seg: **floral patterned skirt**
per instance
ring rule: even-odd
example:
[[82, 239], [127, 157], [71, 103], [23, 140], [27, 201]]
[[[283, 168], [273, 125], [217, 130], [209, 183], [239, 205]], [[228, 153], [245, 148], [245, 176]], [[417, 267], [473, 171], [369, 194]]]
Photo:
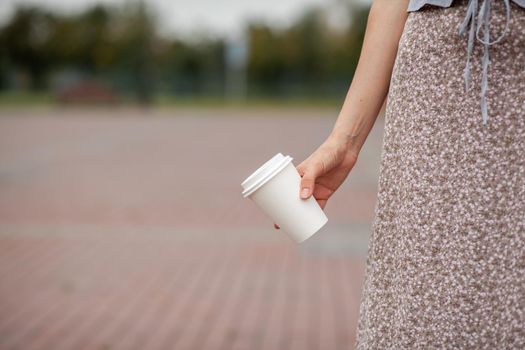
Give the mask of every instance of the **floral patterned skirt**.
[[[512, 2], [509, 29], [502, 41], [489, 47], [490, 61], [488, 69], [488, 123], [483, 125], [480, 109], [483, 45], [478, 41], [474, 41], [470, 88], [465, 92], [463, 73], [467, 57], [467, 37], [458, 36], [458, 27], [465, 17], [467, 0], [459, 0], [450, 9], [430, 6], [409, 14], [400, 42], [387, 100], [378, 192], [369, 250], [357, 332], [357, 349], [525, 349], [525, 11]], [[491, 41], [501, 34], [505, 26], [504, 2], [494, 0], [490, 25]]]

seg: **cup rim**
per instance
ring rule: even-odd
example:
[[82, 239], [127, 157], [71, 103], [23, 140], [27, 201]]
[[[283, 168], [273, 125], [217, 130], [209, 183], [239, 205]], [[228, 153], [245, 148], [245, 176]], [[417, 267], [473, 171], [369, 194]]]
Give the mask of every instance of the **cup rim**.
[[[246, 198], [258, 189], [281, 171], [287, 165], [294, 159], [290, 156], [285, 156], [284, 157], [282, 153], [278, 153], [267, 161], [246, 178], [242, 183], [242, 186], [245, 187], [242, 193], [243, 197]], [[252, 183], [249, 181], [252, 180]], [[256, 177], [260, 176], [260, 178]]]

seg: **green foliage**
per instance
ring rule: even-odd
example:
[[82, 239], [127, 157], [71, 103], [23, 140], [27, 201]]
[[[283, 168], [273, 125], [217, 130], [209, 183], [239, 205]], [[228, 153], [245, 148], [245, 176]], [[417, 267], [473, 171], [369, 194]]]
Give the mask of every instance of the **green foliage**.
[[[45, 89], [49, 87], [49, 77], [65, 69], [71, 69], [109, 82], [123, 94], [133, 94], [144, 103], [151, 101], [155, 93], [193, 96], [198, 95], [224, 95], [226, 75], [225, 51], [227, 43], [221, 39], [207, 39], [193, 41], [162, 37], [157, 30], [155, 14], [141, 0], [117, 7], [96, 5], [76, 15], [62, 15], [51, 13], [36, 6], [19, 7], [12, 18], [0, 30], [0, 89]], [[347, 9], [352, 24], [344, 30], [331, 29], [321, 8], [309, 8], [288, 28], [276, 29], [264, 23], [252, 23], [248, 25], [249, 57], [246, 69], [247, 86], [250, 95], [306, 96], [311, 95], [339, 96], [345, 93], [356, 65], [362, 43], [368, 8], [349, 5]], [[12, 81], [25, 81], [19, 76], [27, 76], [28, 86], [20, 86]]]
[[344, 31], [330, 30], [321, 8], [311, 8], [302, 15], [293, 25], [288, 28], [278, 31], [264, 24], [252, 24], [249, 29], [250, 49], [251, 54], [248, 69], [250, 83], [260, 88], [263, 93], [273, 92], [282, 95], [325, 95], [344, 94], [355, 70], [359, 56], [364, 34], [368, 12], [368, 8], [348, 5], [348, 14], [352, 19], [352, 24]]
[[0, 33], [1, 58], [3, 62], [14, 62], [18, 65], [24, 67], [32, 77], [31, 82], [31, 87], [36, 88], [41, 87], [44, 82], [44, 74], [50, 67], [52, 63], [52, 51], [48, 44], [53, 31], [54, 17], [50, 14], [35, 8], [27, 7], [20, 7], [11, 21], [4, 27]]

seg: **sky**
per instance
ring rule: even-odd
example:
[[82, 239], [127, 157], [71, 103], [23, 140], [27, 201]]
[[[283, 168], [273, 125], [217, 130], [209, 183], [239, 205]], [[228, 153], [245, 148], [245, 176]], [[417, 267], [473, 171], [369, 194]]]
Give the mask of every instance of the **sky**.
[[[169, 35], [173, 33], [189, 36], [202, 33], [213, 33], [220, 36], [233, 36], [240, 31], [248, 19], [260, 19], [278, 26], [285, 26], [292, 21], [307, 7], [313, 5], [321, 5], [331, 7], [334, 20], [338, 21], [338, 5], [346, 1], [355, 1], [368, 4], [372, 0], [143, 0], [148, 4], [152, 5], [158, 15], [160, 22], [161, 31]], [[113, 4], [121, 4], [130, 0], [0, 0], [0, 23], [4, 23], [12, 14], [17, 5], [24, 4], [36, 4], [46, 8], [62, 12], [72, 12], [79, 11], [88, 6], [96, 3]]]

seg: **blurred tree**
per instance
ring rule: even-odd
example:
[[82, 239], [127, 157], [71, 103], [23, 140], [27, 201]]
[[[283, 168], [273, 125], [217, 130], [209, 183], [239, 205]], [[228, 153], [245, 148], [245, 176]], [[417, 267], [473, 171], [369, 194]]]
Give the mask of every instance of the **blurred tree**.
[[326, 54], [326, 49], [329, 44], [329, 37], [326, 36], [326, 24], [324, 20], [322, 11], [318, 8], [310, 8], [305, 12], [293, 26], [284, 33], [284, 49], [288, 44], [297, 46], [299, 54], [295, 56], [293, 65], [287, 66], [288, 70], [292, 72], [296, 71], [302, 76], [304, 82], [310, 82], [314, 81], [319, 82], [323, 77], [324, 69], [323, 64], [323, 58]]
[[345, 10], [350, 18], [350, 26], [342, 31], [332, 31], [328, 36], [330, 44], [326, 47], [327, 52], [324, 64], [326, 68], [328, 79], [332, 82], [333, 86], [344, 94], [346, 94], [346, 88], [350, 83], [358, 61], [365, 31], [369, 8], [368, 6], [361, 5], [354, 3], [348, 3]]
[[[114, 7], [95, 5], [78, 14], [70, 15], [51, 14], [37, 7], [19, 7], [12, 18], [0, 30], [0, 89], [9, 85], [13, 76], [29, 76], [29, 87], [35, 89], [47, 87], [47, 76], [61, 70], [67, 69], [81, 72], [85, 75], [109, 80], [124, 93], [133, 93], [141, 103], [150, 104], [158, 87], [169, 93], [193, 95], [223, 95], [226, 88], [226, 43], [223, 39], [204, 37], [191, 40], [182, 40], [176, 37], [160, 37], [157, 28], [157, 18], [151, 9], [141, 0], [136, 0]], [[349, 3], [341, 8], [350, 19], [351, 26], [337, 29], [329, 27], [325, 7], [314, 7], [307, 9], [290, 27], [277, 29], [261, 22], [249, 23], [247, 27], [248, 58], [246, 73], [249, 94], [262, 94], [278, 96], [303, 95], [344, 95], [356, 66], [367, 20], [368, 6]]]
[[155, 24], [155, 18], [153, 14], [146, 6], [142, 0], [138, 0], [127, 4], [126, 8], [117, 15], [116, 22], [117, 26], [115, 32], [115, 36], [113, 44], [117, 51], [116, 55], [118, 64], [131, 78], [139, 102], [146, 105], [152, 102], [154, 86], [155, 67], [153, 51], [157, 34]]
[[248, 60], [247, 73], [248, 80], [250, 85], [260, 86], [263, 93], [281, 93], [278, 89], [279, 83], [283, 76], [285, 68], [282, 52], [283, 45], [283, 41], [281, 36], [266, 25], [262, 24], [251, 24], [249, 30], [250, 55]]
[[351, 24], [345, 31], [329, 30], [323, 9], [314, 7], [309, 9], [290, 27], [279, 31], [260, 23], [254, 23], [249, 28], [250, 44], [250, 57], [248, 67], [248, 75], [250, 87], [262, 87], [255, 92], [260, 93], [312, 95], [341, 95], [345, 93], [345, 88], [350, 82], [358, 60], [366, 23], [368, 10], [368, 6], [352, 4], [346, 7]]
[[30, 78], [29, 88], [34, 89], [39, 89], [45, 87], [45, 75], [49, 69], [52, 63], [51, 56], [48, 44], [49, 37], [52, 31], [54, 16], [46, 12], [35, 7], [28, 7], [24, 6], [18, 8], [14, 16], [11, 20], [0, 32], [0, 55], [3, 61], [8, 60], [16, 69], [28, 74]]
[[224, 42], [221, 40], [211, 40], [203, 42], [198, 42], [190, 43], [175, 39], [174, 40], [165, 42], [162, 49], [158, 50], [156, 56], [161, 79], [170, 91], [180, 94], [190, 95], [209, 94], [221, 94], [223, 90], [224, 72]]

